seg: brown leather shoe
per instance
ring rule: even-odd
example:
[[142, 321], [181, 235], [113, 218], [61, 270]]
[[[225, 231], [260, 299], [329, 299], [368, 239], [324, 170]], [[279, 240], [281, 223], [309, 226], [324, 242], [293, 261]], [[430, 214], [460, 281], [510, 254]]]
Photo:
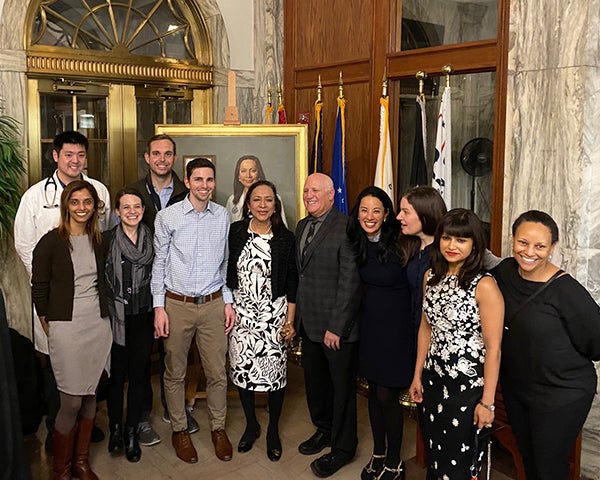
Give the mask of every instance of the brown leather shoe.
[[218, 458], [223, 461], [227, 461], [231, 460], [233, 451], [231, 443], [224, 429], [219, 429], [211, 432], [212, 439], [215, 449], [215, 453]]
[[190, 463], [198, 463], [198, 458], [197, 453], [193, 445], [189, 432], [186, 430], [178, 432], [172, 432], [172, 444], [176, 452], [177, 457], [185, 462]]

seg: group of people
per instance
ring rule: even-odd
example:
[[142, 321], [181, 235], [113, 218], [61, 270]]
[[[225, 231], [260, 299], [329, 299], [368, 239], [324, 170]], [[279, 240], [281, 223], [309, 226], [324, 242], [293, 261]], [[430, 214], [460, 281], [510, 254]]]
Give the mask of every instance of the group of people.
[[[195, 158], [186, 164], [183, 183], [172, 170], [176, 157], [175, 141], [163, 134], [149, 140], [145, 158], [150, 170], [146, 178], [117, 192], [113, 209], [120, 222], [109, 229], [110, 202], [105, 186], [83, 175], [88, 139], [76, 132], [63, 132], [54, 141], [54, 199], [47, 201], [47, 179], [25, 192], [14, 227], [17, 250], [32, 275], [32, 293], [39, 330], [48, 336], [49, 375], [55, 382], [57, 414], [49, 426], [53, 441], [55, 479], [97, 478], [89, 465], [89, 446], [96, 410], [96, 391], [103, 369], [109, 369], [107, 404], [110, 432], [108, 449], [134, 462], [141, 460], [141, 446], [161, 441], [149, 422], [152, 400], [150, 353], [157, 338], [161, 349], [161, 396], [165, 420], [171, 423], [174, 452], [183, 461], [194, 464], [199, 459], [190, 435], [199, 428], [185, 400], [185, 382], [190, 344], [196, 342], [206, 378], [207, 410], [216, 457], [229, 461], [234, 451], [225, 429], [228, 375], [238, 391], [247, 424], [236, 449], [241, 453], [250, 451], [262, 430], [255, 412], [255, 391], [268, 393], [269, 421], [266, 432], [267, 457], [274, 462], [282, 457], [279, 424], [287, 379], [287, 345], [297, 335], [301, 337], [307, 402], [315, 433], [297, 447], [302, 455], [315, 455], [330, 449], [309, 464], [316, 477], [330, 477], [354, 458], [357, 446], [356, 376], [359, 372], [368, 382], [368, 408], [374, 452], [361, 473], [362, 480], [397, 480], [406, 477], [401, 452], [404, 422], [399, 396], [407, 387], [413, 400], [421, 405], [419, 418], [427, 455], [427, 479], [465, 479], [478, 469], [473, 440], [493, 424], [496, 386], [501, 381], [505, 404], [529, 478], [567, 478], [569, 451], [589, 411], [597, 382], [592, 360], [600, 360], [600, 310], [590, 295], [578, 282], [548, 261], [558, 241], [558, 228], [550, 216], [540, 211], [525, 212], [513, 224], [513, 257], [500, 262], [487, 251], [483, 225], [473, 212], [460, 208], [448, 211], [440, 195], [430, 187], [414, 187], [402, 196], [397, 216], [391, 198], [378, 187], [367, 187], [359, 195], [348, 218], [335, 209], [333, 180], [320, 172], [307, 177], [302, 194], [308, 216], [299, 222], [294, 234], [287, 228], [282, 203], [274, 184], [265, 179], [258, 158], [246, 156], [239, 159], [233, 185], [240, 184], [225, 208], [210, 200], [216, 184], [215, 166], [208, 158]], [[124, 386], [127, 379], [127, 415], [123, 424]]]

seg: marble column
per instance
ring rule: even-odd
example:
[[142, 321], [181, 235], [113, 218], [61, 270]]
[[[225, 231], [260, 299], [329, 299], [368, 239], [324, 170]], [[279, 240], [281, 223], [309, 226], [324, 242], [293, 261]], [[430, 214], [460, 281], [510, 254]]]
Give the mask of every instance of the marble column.
[[[599, 144], [600, 106], [600, 0], [593, 0], [511, 0], [504, 199], [505, 203], [503, 226], [504, 235], [503, 254], [510, 254], [510, 225], [517, 215], [529, 209], [545, 210], [554, 217], [560, 227], [561, 239], [552, 261], [573, 275], [600, 301], [600, 154]], [[600, 401], [597, 397], [583, 431], [582, 474], [583, 478], [600, 479]]]
[[[255, 0], [254, 5], [254, 70], [236, 70], [237, 94], [236, 99], [241, 123], [265, 123], [265, 110], [267, 95], [267, 85], [269, 81], [274, 91], [278, 81], [282, 82], [283, 70], [283, 0]], [[213, 123], [223, 123], [224, 111], [227, 104], [227, 74], [230, 68], [229, 56], [230, 44], [236, 40], [236, 32], [227, 30], [217, 4], [214, 0], [196, 0], [208, 27], [213, 47], [214, 80], [213, 97]], [[274, 102], [277, 97], [273, 95]]]
[[[16, 119], [23, 126], [22, 131], [21, 143], [26, 144], [25, 127], [27, 119], [26, 102], [26, 57], [22, 42], [23, 28], [22, 24], [29, 1], [5, 0], [0, 3], [0, 98], [4, 107], [4, 113]], [[25, 269], [14, 249], [14, 244], [12, 237], [0, 242], [0, 287], [3, 291], [6, 303], [9, 328], [13, 328], [27, 337], [31, 337], [31, 292], [29, 278]], [[23, 177], [23, 187], [27, 181]]]

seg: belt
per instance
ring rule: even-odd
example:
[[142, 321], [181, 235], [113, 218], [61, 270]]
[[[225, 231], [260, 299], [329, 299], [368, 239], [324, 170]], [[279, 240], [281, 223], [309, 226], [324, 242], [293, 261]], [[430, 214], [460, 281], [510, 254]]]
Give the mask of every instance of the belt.
[[222, 296], [221, 289], [208, 295], [194, 297], [190, 296], [186, 296], [180, 295], [166, 290], [165, 296], [172, 299], [186, 303], [203, 304], [210, 302]]

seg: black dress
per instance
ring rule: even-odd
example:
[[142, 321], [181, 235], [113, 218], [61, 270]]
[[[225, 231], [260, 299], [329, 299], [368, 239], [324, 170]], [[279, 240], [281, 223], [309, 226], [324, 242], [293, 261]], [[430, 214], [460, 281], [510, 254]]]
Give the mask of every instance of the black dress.
[[423, 401], [422, 428], [429, 469], [439, 478], [447, 480], [462, 480], [470, 478], [470, 469], [473, 453], [470, 449], [474, 433], [474, 409], [482, 394], [484, 383], [484, 370], [485, 350], [477, 301], [475, 297], [476, 288], [483, 275], [479, 274], [471, 282], [466, 291], [460, 287], [456, 276], [448, 275], [435, 286], [427, 286], [423, 307], [427, 320], [431, 327], [431, 337], [422, 375]]
[[360, 319], [360, 373], [369, 380], [386, 387], [405, 388], [409, 386], [413, 378], [415, 357], [414, 342], [414, 330], [410, 313], [410, 293], [406, 273], [406, 268], [401, 265], [399, 258], [395, 257], [384, 263], [377, 261], [377, 242], [369, 242], [367, 248], [367, 260], [360, 270], [360, 274], [364, 290]]

